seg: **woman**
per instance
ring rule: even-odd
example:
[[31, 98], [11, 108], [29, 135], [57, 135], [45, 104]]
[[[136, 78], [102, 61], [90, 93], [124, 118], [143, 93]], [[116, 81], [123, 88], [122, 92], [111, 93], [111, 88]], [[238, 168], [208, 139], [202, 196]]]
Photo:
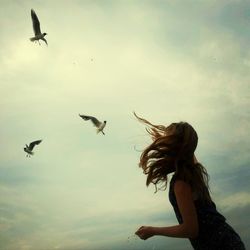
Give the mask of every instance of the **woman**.
[[142, 226], [134, 233], [144, 240], [156, 235], [159, 235], [171, 237], [188, 238], [194, 249], [201, 250], [245, 250], [244, 245], [239, 236], [229, 224], [227, 224], [225, 217], [218, 212], [215, 205], [210, 196], [208, 184], [208, 175], [206, 170], [196, 159], [194, 154], [198, 141], [197, 133], [191, 125], [185, 122], [173, 123], [167, 127], [160, 125], [154, 125], [144, 119], [139, 117], [135, 114], [139, 121], [147, 125], [146, 131], [151, 135], [153, 142], [142, 152], [139, 165], [147, 176], [146, 186], [152, 183], [155, 185], [157, 193], [157, 185], [162, 184], [166, 188], [169, 174], [174, 173], [170, 182], [169, 193], [169, 199], [174, 209], [179, 225], [163, 227]]

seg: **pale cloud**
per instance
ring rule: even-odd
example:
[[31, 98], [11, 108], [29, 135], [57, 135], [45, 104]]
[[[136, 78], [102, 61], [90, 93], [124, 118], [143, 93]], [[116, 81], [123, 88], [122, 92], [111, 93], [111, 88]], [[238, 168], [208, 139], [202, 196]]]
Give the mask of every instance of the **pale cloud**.
[[250, 194], [246, 192], [239, 192], [223, 199], [222, 200], [219, 205], [223, 207], [223, 209], [234, 209], [238, 207], [242, 207], [247, 206], [250, 204]]
[[[0, 220], [1, 240], [8, 249], [35, 249], [38, 245], [43, 249], [98, 249], [101, 244], [106, 249], [128, 249], [126, 239], [140, 225], [146, 223], [163, 225], [176, 222], [166, 191], [154, 194], [154, 187], [145, 188], [145, 177], [137, 165], [140, 154], [133, 148], [142, 149], [151, 141], [143, 127], [133, 116], [133, 111], [157, 124], [165, 124], [182, 120], [192, 123], [197, 130], [200, 140], [197, 152], [199, 160], [206, 165], [211, 176], [212, 191], [220, 209], [236, 214], [237, 207], [248, 206], [249, 197], [245, 191], [248, 187], [246, 167], [249, 163], [249, 145], [248, 132], [250, 128], [249, 117], [249, 55], [247, 51], [249, 38], [239, 30], [244, 27], [246, 6], [240, 1], [205, 1], [198, 3], [192, 0], [185, 2], [181, 1], [133, 3], [118, 1], [84, 1], [22, 2], [6, 2], [0, 12], [2, 33], [0, 58], [1, 100], [1, 137], [4, 149], [0, 152], [1, 170], [0, 186], [2, 214]], [[29, 41], [32, 31], [30, 8], [34, 8], [39, 16], [43, 30], [47, 32], [49, 46], [34, 44]], [[103, 120], [107, 120], [106, 136], [96, 135], [92, 124], [79, 119], [78, 113], [92, 114]], [[34, 157], [27, 159], [22, 147], [34, 139], [44, 139], [36, 149]], [[187, 249], [189, 244], [164, 239], [158, 243], [159, 249], [165, 244], [172, 249]], [[152, 245], [135, 244], [134, 248], [152, 249]], [[228, 25], [235, 15], [239, 17], [233, 26]], [[242, 220], [238, 230], [244, 229], [245, 224]], [[232, 5], [237, 9], [237, 13], [233, 12]], [[231, 10], [229, 17], [225, 9]], [[240, 27], [237, 32], [234, 27]]]

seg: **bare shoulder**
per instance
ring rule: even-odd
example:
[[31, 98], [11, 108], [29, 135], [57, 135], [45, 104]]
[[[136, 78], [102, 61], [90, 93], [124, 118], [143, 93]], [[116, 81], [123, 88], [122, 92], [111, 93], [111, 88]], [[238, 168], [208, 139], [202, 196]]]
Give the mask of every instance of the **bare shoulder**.
[[177, 194], [186, 194], [190, 193], [190, 194], [192, 193], [191, 188], [191, 187], [187, 182], [180, 180], [176, 180], [174, 184], [174, 192]]

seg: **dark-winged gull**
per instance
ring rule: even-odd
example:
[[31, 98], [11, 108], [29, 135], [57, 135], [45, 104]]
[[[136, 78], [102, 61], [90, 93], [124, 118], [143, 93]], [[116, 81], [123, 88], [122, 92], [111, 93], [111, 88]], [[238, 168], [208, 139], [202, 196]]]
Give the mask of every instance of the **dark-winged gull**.
[[96, 118], [92, 116], [81, 115], [79, 114], [80, 117], [86, 121], [89, 120], [91, 120], [93, 124], [97, 129], [97, 135], [100, 132], [102, 132], [103, 135], [105, 135], [105, 132], [104, 134], [103, 130], [106, 125], [106, 121], [101, 122]]
[[35, 36], [31, 38], [30, 37], [30, 41], [35, 42], [33, 41], [38, 41], [39, 45], [40, 45], [39, 39], [43, 40], [48, 46], [48, 44], [45, 38], [44, 38], [47, 33], [41, 33], [40, 27], [40, 23], [38, 18], [34, 10], [32, 8], [31, 10], [31, 16], [33, 25], [33, 29]]
[[43, 141], [41, 140], [37, 140], [32, 142], [31, 142], [28, 147], [27, 143], [25, 148], [24, 149], [24, 150], [27, 154], [26, 157], [29, 157], [35, 153], [32, 151], [36, 144], [37, 145], [39, 144]]

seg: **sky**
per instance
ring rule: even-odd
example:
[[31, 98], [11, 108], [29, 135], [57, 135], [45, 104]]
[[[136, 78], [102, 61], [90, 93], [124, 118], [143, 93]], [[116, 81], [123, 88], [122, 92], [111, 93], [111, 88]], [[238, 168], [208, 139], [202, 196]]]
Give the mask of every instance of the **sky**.
[[[154, 193], [154, 186], [145, 187], [146, 178], [138, 166], [140, 152], [151, 142], [144, 126], [135, 119], [133, 111], [155, 124], [167, 125], [173, 122], [186, 121], [193, 125], [199, 136], [199, 143], [196, 154], [199, 161], [206, 167], [210, 177], [211, 193], [218, 209], [241, 236], [247, 248], [250, 248], [250, 202], [249, 185], [250, 145], [249, 141], [250, 119], [250, 49], [250, 2], [242, 0], [207, 0], [125, 1], [117, 0], [47, 1], [7, 1], [0, 0], [0, 118], [1, 122], [0, 181], [0, 249], [7, 250], [128, 250], [160, 250], [165, 249], [178, 250], [191, 249], [189, 240], [157, 236], [144, 242], [132, 236], [141, 225], [164, 226], [176, 225], [177, 221], [168, 199], [168, 190]], [[32, 43], [29, 39], [33, 34], [30, 12], [31, 8], [35, 10], [40, 21], [42, 32], [47, 32], [48, 45]], [[107, 120], [105, 135], [97, 134], [91, 122], [82, 120], [77, 114], [93, 115], [102, 121]], [[40, 138], [44, 141], [34, 149], [35, 154], [28, 158], [23, 150], [24, 145]]]

